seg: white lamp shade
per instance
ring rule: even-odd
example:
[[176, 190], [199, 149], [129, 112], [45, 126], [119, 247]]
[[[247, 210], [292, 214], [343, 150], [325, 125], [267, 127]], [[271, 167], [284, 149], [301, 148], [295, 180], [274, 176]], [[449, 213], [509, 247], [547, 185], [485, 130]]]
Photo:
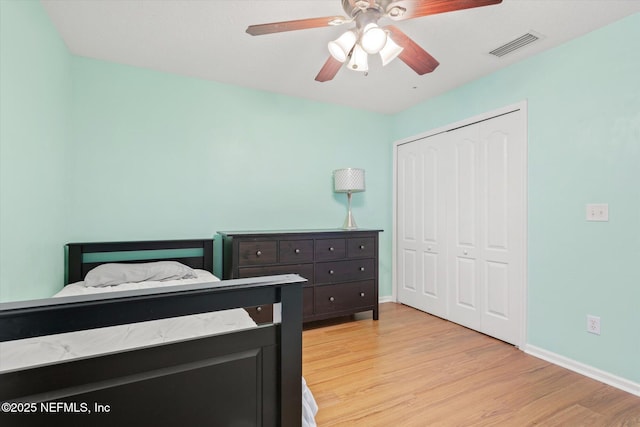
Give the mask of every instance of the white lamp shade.
[[365, 191], [365, 172], [363, 169], [355, 168], [336, 169], [333, 173], [334, 177], [334, 192], [360, 192]]
[[364, 51], [370, 54], [376, 54], [382, 50], [387, 40], [387, 35], [385, 31], [379, 27], [375, 23], [371, 23], [366, 25], [364, 29], [360, 44], [361, 44]]
[[391, 37], [387, 37], [385, 46], [379, 51], [382, 62], [382, 65], [385, 66], [398, 56], [402, 52], [404, 48], [401, 47], [394, 42]]
[[351, 30], [344, 33], [337, 39], [328, 43], [328, 49], [332, 57], [338, 61], [344, 63], [356, 42], [357, 37], [354, 31]]
[[348, 66], [352, 70], [366, 72], [368, 71], [368, 55], [362, 48], [359, 44], [356, 44], [353, 50]]

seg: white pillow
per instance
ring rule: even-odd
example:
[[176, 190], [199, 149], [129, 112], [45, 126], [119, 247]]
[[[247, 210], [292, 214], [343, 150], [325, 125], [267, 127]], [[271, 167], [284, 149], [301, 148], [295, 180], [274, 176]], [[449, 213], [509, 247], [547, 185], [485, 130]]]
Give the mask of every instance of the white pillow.
[[138, 263], [109, 263], [98, 266], [88, 272], [84, 280], [85, 287], [98, 287], [113, 286], [125, 283], [137, 283], [147, 281], [160, 281], [180, 279], [197, 278], [197, 273], [189, 267], [176, 261], [158, 261], [160, 262]]

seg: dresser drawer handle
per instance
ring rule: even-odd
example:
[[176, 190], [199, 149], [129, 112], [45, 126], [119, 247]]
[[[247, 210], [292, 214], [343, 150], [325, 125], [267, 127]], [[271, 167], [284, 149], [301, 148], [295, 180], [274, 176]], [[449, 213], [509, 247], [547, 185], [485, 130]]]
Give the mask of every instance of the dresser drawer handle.
[[360, 297], [364, 297], [365, 295], [365, 293], [364, 292], [360, 292]]
[[301, 252], [300, 249], [297, 248], [293, 251], [297, 254], [299, 254]]
[[262, 307], [260, 306], [259, 305], [256, 309], [257, 312], [261, 312], [262, 311]]
[[334, 270], [330, 270], [327, 272], [331, 275], [335, 274], [334, 273]]
[[361, 267], [358, 269], [362, 272], [366, 271], [365, 270], [365, 267]]
[[259, 249], [256, 253], [256, 257], [257, 255], [258, 257], [262, 255], [262, 253]]
[[335, 299], [332, 295], [330, 298], [329, 296], [329, 301], [334, 302], [335, 300]]
[[365, 245], [361, 245], [360, 244], [359, 249], [363, 250], [365, 247]]
[[329, 247], [329, 251], [332, 252], [335, 250], [334, 247]]

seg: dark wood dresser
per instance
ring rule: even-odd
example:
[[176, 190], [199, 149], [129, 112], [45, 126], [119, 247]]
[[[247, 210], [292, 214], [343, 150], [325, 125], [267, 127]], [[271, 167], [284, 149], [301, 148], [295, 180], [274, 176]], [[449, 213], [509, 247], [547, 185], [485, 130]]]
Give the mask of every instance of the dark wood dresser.
[[[303, 290], [303, 314], [305, 322], [352, 314], [372, 310], [374, 320], [378, 320], [378, 235], [381, 230], [357, 229], [359, 230], [297, 230], [217, 232], [222, 237], [223, 259], [223, 278], [228, 279], [283, 274], [298, 274], [308, 280]], [[253, 307], [248, 311], [258, 323], [262, 321], [271, 321], [272, 312], [270, 307]]]

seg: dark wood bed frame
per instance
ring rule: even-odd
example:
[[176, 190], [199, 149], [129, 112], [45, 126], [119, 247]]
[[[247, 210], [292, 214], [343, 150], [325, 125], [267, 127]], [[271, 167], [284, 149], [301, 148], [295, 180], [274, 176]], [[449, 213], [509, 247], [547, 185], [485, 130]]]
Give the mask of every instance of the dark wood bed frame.
[[[282, 303], [281, 323], [113, 353], [88, 357], [0, 373], [0, 402], [12, 402], [0, 412], [0, 425], [29, 425], [156, 426], [300, 426], [302, 414], [301, 382], [302, 370], [302, 285], [306, 280], [296, 275], [282, 275], [149, 290], [116, 292], [98, 296], [79, 296], [0, 304], [0, 342], [33, 337], [255, 305]], [[159, 258], [177, 260], [192, 267], [213, 271], [213, 240], [193, 240], [68, 244], [68, 283], [81, 280], [89, 269], [102, 262], [83, 263], [88, 253], [194, 249], [202, 251], [200, 256]], [[4, 411], [21, 409], [22, 414]], [[19, 405], [28, 402], [36, 405]]]

